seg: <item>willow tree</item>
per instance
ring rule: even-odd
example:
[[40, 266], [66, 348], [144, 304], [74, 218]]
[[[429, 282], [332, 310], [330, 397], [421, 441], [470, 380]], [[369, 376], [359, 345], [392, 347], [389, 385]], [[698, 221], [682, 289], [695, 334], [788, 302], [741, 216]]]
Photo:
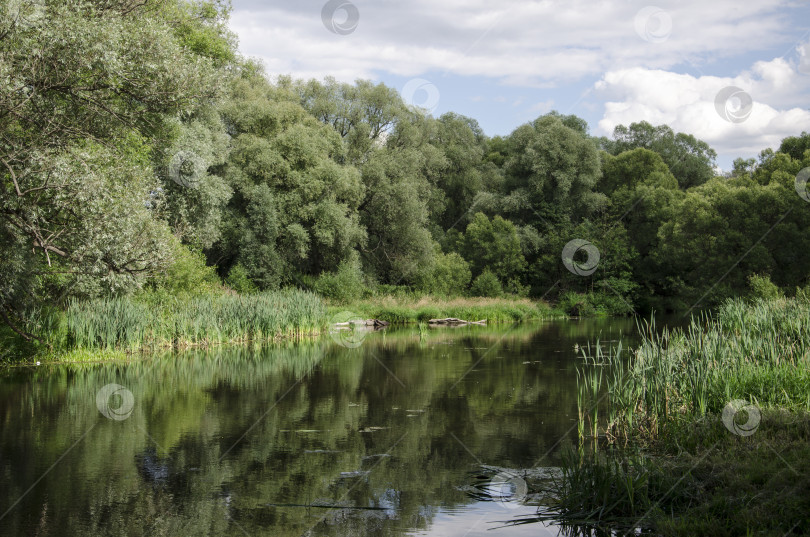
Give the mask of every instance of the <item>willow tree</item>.
[[208, 24], [207, 31], [217, 33], [214, 22], [225, 13], [212, 4], [205, 11], [209, 18], [197, 16], [192, 5], [177, 0], [84, 2], [77, 0], [55, 0], [46, 2], [4, 2], [0, 24], [0, 246], [4, 254], [0, 262], [0, 317], [28, 340], [34, 336], [25, 327], [26, 312], [49, 303], [68, 292], [81, 294], [127, 291], [167, 261], [168, 229], [153, 209], [160, 191], [152, 160], [153, 141], [170, 135], [166, 120], [191, 111], [217, 95], [215, 60], [192, 51], [191, 42], [203, 43], [197, 30]]
[[645, 121], [619, 126], [614, 129], [613, 140], [603, 140], [604, 149], [614, 155], [637, 148], [644, 148], [658, 153], [667, 165], [682, 189], [700, 185], [711, 179], [714, 175], [716, 152], [705, 142], [685, 133], [676, 133], [667, 125], [654, 126]]
[[353, 255], [352, 251], [365, 244], [365, 232], [360, 225], [357, 210], [365, 194], [358, 169], [346, 164], [346, 150], [339, 134], [331, 127], [320, 122], [303, 108], [285, 87], [271, 85], [259, 68], [234, 81], [228, 102], [223, 105], [221, 112], [232, 139], [231, 151], [223, 173], [234, 193], [226, 213], [222, 238], [211, 251], [211, 257], [226, 271], [239, 265], [260, 288], [272, 288], [284, 284], [295, 284], [298, 276], [316, 275], [334, 268]]

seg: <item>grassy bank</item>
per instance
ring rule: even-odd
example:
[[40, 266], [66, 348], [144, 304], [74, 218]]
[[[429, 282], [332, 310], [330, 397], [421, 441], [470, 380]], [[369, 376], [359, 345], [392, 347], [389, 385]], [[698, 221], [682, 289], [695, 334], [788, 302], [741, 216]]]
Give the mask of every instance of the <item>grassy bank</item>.
[[321, 299], [315, 294], [297, 290], [284, 290], [248, 295], [218, 294], [184, 298], [162, 295], [145, 295], [138, 297], [117, 297], [71, 302], [66, 310], [43, 314], [37, 320], [39, 332], [46, 334], [46, 350], [40, 350], [51, 356], [83, 356], [88, 351], [134, 351], [152, 348], [201, 346], [252, 341], [260, 341], [317, 334], [323, 331], [327, 323], [326, 309]]
[[598, 346], [585, 350], [585, 363], [579, 370], [580, 447], [566, 458], [562, 478], [554, 490], [558, 502], [543, 516], [568, 523], [571, 532], [597, 527], [630, 531], [641, 526], [662, 535], [798, 535], [810, 531], [810, 370], [810, 301], [804, 298], [746, 301], [736, 300], [725, 303], [715, 315], [696, 318], [686, 330], [657, 332], [645, 326], [643, 345], [629, 355], [618, 347], [605, 352]]
[[395, 324], [418, 323], [434, 318], [455, 317], [470, 320], [486, 319], [491, 323], [511, 322], [562, 317], [546, 304], [520, 298], [466, 298], [444, 299], [429, 297], [378, 297], [346, 304], [326, 304], [319, 296], [310, 292], [293, 289], [244, 295], [214, 293], [183, 297], [156, 293], [70, 302], [66, 310], [44, 312], [33, 317], [27, 329], [44, 337], [44, 344], [25, 344], [7, 329], [2, 341], [19, 348], [7, 352], [3, 362], [12, 363], [21, 359], [51, 361], [88, 361], [126, 358], [127, 353], [158, 349], [231, 344], [315, 335], [324, 332], [330, 318], [343, 311], [349, 311], [365, 318], [376, 318]]
[[439, 298], [430, 296], [414, 297], [406, 297], [384, 296], [346, 303], [329, 304], [328, 311], [331, 316], [347, 310], [363, 318], [383, 320], [393, 324], [403, 324], [425, 322], [434, 318], [446, 318], [451, 317], [474, 321], [486, 319], [490, 323], [512, 322], [556, 318], [564, 316], [543, 302], [538, 302], [523, 298]]

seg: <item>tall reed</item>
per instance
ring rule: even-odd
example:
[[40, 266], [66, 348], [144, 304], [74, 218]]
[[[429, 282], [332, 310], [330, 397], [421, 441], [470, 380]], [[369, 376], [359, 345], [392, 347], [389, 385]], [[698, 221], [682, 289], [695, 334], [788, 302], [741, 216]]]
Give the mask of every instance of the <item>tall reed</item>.
[[320, 298], [312, 293], [298, 290], [283, 290], [250, 295], [216, 295], [186, 298], [171, 298], [148, 302], [129, 297], [115, 297], [70, 302], [66, 312], [67, 342], [69, 347], [88, 349], [104, 349], [113, 348], [131, 350], [147, 346], [186, 346], [262, 340], [318, 333], [326, 324], [326, 310]]
[[[626, 443], [631, 436], [654, 438], [659, 434], [661, 425], [673, 420], [690, 420], [721, 411], [731, 399], [745, 399], [764, 407], [771, 406], [797, 410], [810, 410], [810, 301], [786, 298], [748, 303], [739, 299], [727, 301], [715, 315], [703, 314], [693, 318], [687, 328], [657, 331], [652, 322], [641, 325], [642, 345], [626, 358], [617, 348], [604, 353], [597, 345], [597, 360], [607, 368], [607, 418], [604, 427], [609, 440], [623, 439]], [[582, 371], [592, 368], [595, 362], [587, 357]], [[583, 388], [593, 390], [587, 378]]]

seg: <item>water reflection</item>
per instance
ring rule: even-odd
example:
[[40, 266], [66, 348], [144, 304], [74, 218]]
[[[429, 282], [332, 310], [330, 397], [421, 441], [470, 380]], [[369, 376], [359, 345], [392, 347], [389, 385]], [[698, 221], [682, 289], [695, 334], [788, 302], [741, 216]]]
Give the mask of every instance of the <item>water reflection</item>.
[[[519, 486], [507, 479], [480, 486], [497, 473], [555, 466], [560, 447], [574, 440], [576, 413], [575, 346], [600, 338], [605, 342], [636, 331], [633, 319], [610, 319], [511, 326], [434, 329], [426, 337], [413, 328], [368, 334], [359, 348], [349, 350], [330, 339], [271, 347], [224, 349], [151, 357], [130, 362], [11, 369], [0, 376], [0, 473], [0, 535], [406, 535], [543, 534], [541, 525], [502, 527], [504, 522], [535, 512], [530, 496], [508, 504]], [[97, 409], [96, 394], [107, 384], [120, 384], [132, 393], [135, 407], [125, 420], [107, 419]]]

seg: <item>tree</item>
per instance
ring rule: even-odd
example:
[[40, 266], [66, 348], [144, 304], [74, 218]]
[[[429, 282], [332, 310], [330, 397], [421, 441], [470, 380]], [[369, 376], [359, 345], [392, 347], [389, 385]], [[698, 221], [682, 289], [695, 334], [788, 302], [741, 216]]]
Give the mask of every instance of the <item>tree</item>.
[[469, 286], [472, 276], [469, 264], [462, 256], [454, 252], [443, 254], [438, 247], [435, 256], [435, 263], [432, 272], [425, 275], [417, 285], [419, 289], [425, 292], [441, 296], [451, 296], [463, 294]]
[[447, 164], [436, 177], [436, 186], [442, 194], [442, 209], [432, 217], [442, 231], [457, 227], [463, 229], [469, 220], [469, 212], [476, 194], [482, 189], [482, 161], [484, 153], [485, 138], [482, 130], [475, 120], [452, 113], [446, 113], [439, 118], [436, 132], [431, 141], [432, 145], [442, 151]]
[[[137, 286], [168, 261], [167, 230], [156, 210], [160, 190], [149, 159], [153, 141], [170, 137], [169, 116], [191, 112], [218, 94], [214, 60], [185, 49], [186, 38], [202, 25], [209, 25], [210, 40], [217, 38], [223, 12], [207, 10], [208, 18], [194, 18], [192, 5], [170, 0], [161, 0], [149, 6], [121, 0], [101, 4], [66, 0], [43, 3], [22, 3], [25, 15], [0, 21], [0, 151], [0, 226], [5, 255], [1, 270], [4, 282], [0, 297], [1, 317], [21, 332], [27, 309], [40, 306], [70, 293], [122, 292]], [[190, 31], [181, 36], [180, 28]]]
[[211, 256], [226, 272], [233, 265], [240, 264], [256, 284], [263, 289], [295, 282], [296, 274], [316, 275], [335, 268], [365, 242], [366, 234], [359, 221], [358, 208], [365, 194], [358, 171], [353, 166], [345, 164], [345, 149], [339, 134], [330, 126], [322, 124], [297, 103], [295, 96], [281, 87], [270, 86], [260, 71], [244, 72], [242, 77], [234, 81], [229, 100], [220, 110], [232, 138], [232, 146], [223, 174], [234, 194], [228, 206], [222, 238], [211, 251]]
[[503, 196], [500, 201], [501, 210], [518, 224], [534, 224], [541, 228], [570, 221], [578, 221], [604, 205], [605, 196], [593, 190], [600, 175], [600, 163], [596, 147], [584, 134], [565, 125], [557, 115], [552, 114], [538, 118], [532, 123], [519, 127], [508, 138], [508, 157], [504, 164], [505, 179]]
[[514, 224], [497, 215], [491, 221], [484, 213], [477, 213], [472, 219], [465, 232], [463, 240], [463, 252], [465, 259], [469, 262], [472, 269], [472, 274], [476, 277], [488, 269], [502, 282], [519, 279], [526, 267], [517, 230]]
[[211, 105], [198, 110], [185, 121], [176, 123], [175, 128], [177, 133], [167, 148], [155, 152], [159, 155], [157, 166], [162, 183], [160, 192], [165, 202], [162, 212], [177, 237], [203, 248], [209, 248], [220, 238], [224, 208], [232, 194], [232, 190], [222, 176], [222, 170], [227, 160], [230, 148], [230, 140], [217, 110]]
[[406, 108], [400, 96], [395, 90], [380, 83], [376, 85], [369, 81], [359, 80], [354, 84], [340, 83], [328, 76], [323, 82], [312, 80], [305, 82], [293, 82], [287, 79], [281, 79], [280, 85], [287, 86], [299, 96], [301, 105], [320, 121], [332, 127], [345, 140], [347, 149], [346, 154], [348, 161], [356, 165], [365, 162], [372, 150], [384, 144], [387, 137], [406, 113]]
[[709, 145], [691, 135], [675, 132], [666, 125], [654, 126], [645, 121], [626, 126], [620, 125], [615, 128], [613, 134], [614, 140], [605, 142], [607, 151], [614, 155], [636, 148], [644, 148], [659, 153], [682, 188], [685, 189], [702, 184], [713, 177], [716, 153]]
[[810, 133], [803, 131], [800, 136], [794, 137], [788, 137], [782, 140], [779, 148], [779, 152], [789, 155], [792, 159], [800, 161], [806, 158], [805, 155], [810, 148]]
[[472, 296], [497, 298], [503, 295], [503, 288], [501, 282], [495, 274], [487, 268], [481, 274], [476, 277], [471, 286], [470, 293]]
[[412, 284], [422, 280], [433, 270], [434, 256], [434, 242], [428, 229], [429, 219], [428, 203], [431, 195], [431, 186], [424, 174], [424, 156], [417, 148], [409, 147], [392, 148], [387, 147], [373, 153], [368, 162], [363, 166], [362, 175], [368, 194], [361, 208], [361, 220], [367, 230], [369, 238], [367, 247], [363, 252], [366, 266], [371, 273], [383, 282], [394, 284], [406, 283]]
[[803, 285], [807, 277], [806, 267], [810, 260], [810, 243], [804, 230], [810, 223], [810, 215], [806, 209], [806, 202], [796, 194], [793, 183], [798, 163], [785, 155], [786, 159], [777, 158], [790, 172], [779, 167], [769, 170], [767, 183], [761, 184], [754, 178], [715, 179], [688, 193], [674, 208], [670, 220], [660, 225], [658, 246], [652, 254], [660, 266], [668, 269], [663, 281], [669, 282], [666, 294], [672, 296], [680, 295], [685, 300], [702, 305], [710, 305], [727, 297], [746, 292], [748, 276], [752, 274], [769, 274], [776, 285], [789, 288]]
[[599, 191], [610, 196], [618, 190], [634, 190], [638, 185], [643, 184], [650, 186], [659, 186], [665, 188], [677, 188], [679, 185], [660, 155], [647, 149], [638, 148], [626, 151], [614, 157], [606, 153], [602, 153], [602, 176], [599, 181], [598, 186]]

